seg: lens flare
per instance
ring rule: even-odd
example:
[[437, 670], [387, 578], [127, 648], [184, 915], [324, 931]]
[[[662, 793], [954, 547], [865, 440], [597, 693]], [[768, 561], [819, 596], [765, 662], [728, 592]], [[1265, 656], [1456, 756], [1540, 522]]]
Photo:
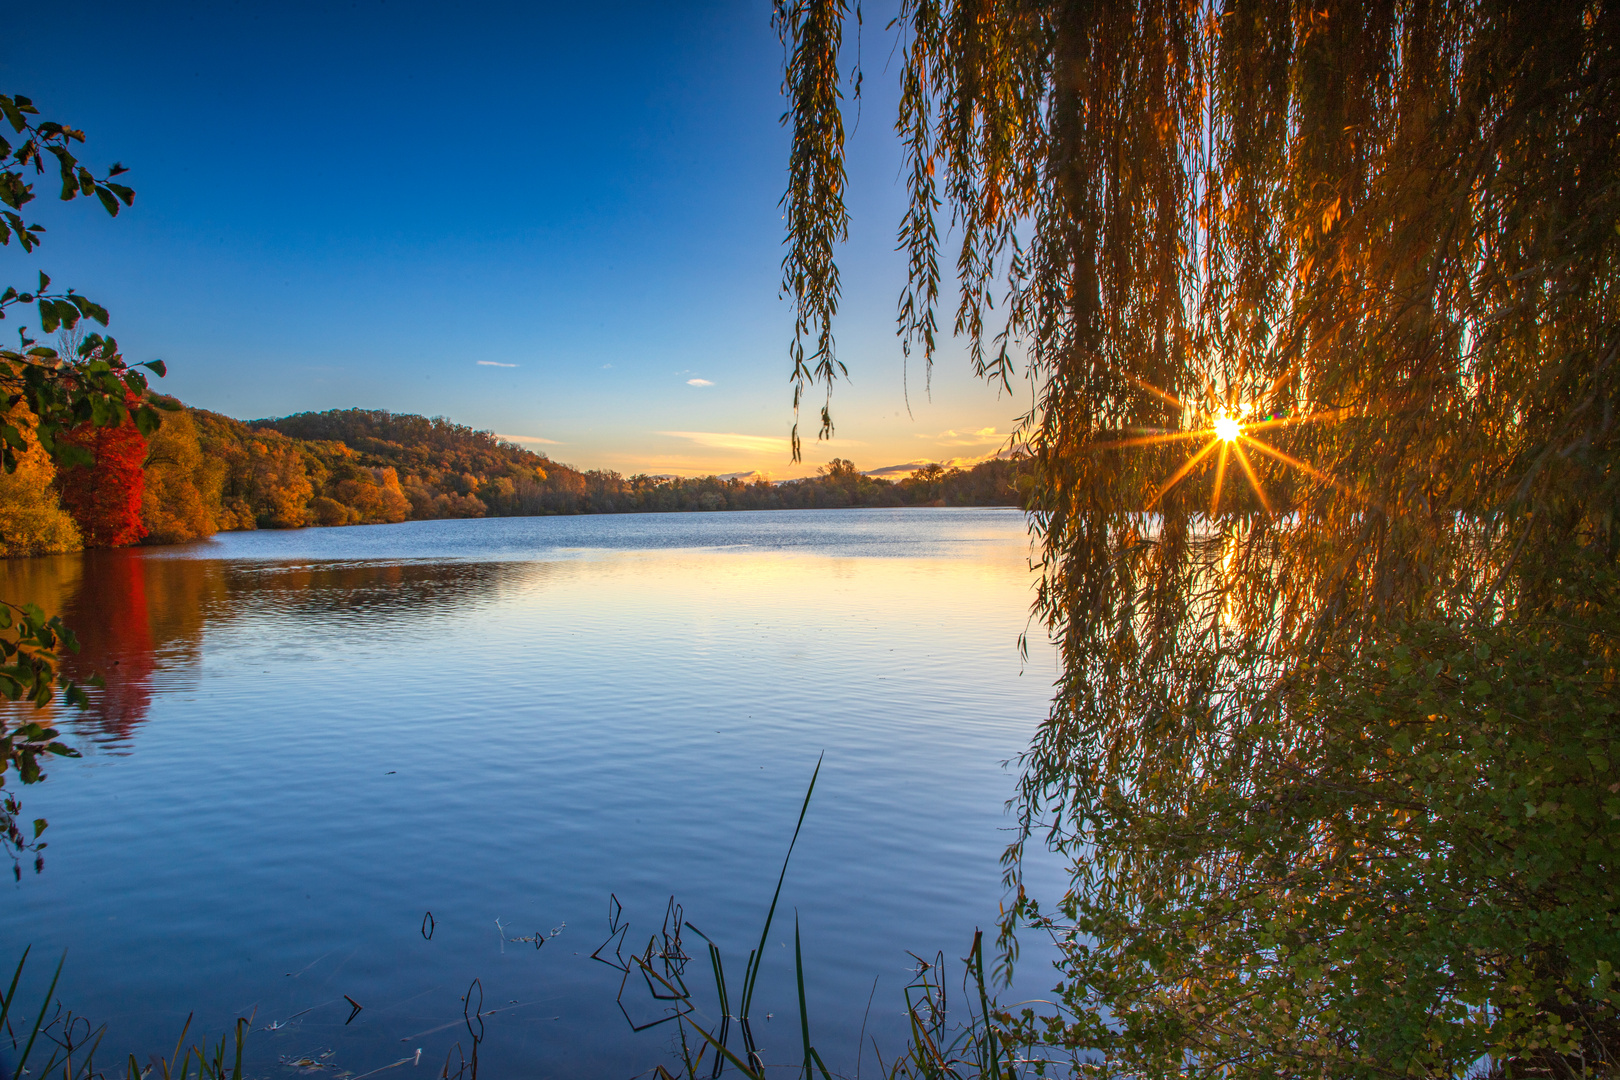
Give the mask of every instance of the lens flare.
[[1143, 510], [1150, 510], [1177, 485], [1213, 465], [1214, 473], [1209, 515], [1219, 514], [1230, 463], [1233, 458], [1267, 516], [1275, 512], [1246, 449], [1251, 450], [1367, 503], [1366, 495], [1313, 465], [1292, 456], [1262, 440], [1262, 432], [1305, 424], [1338, 423], [1351, 417], [1351, 410], [1339, 408], [1303, 413], [1288, 411], [1275, 414], [1268, 411], [1264, 399], [1275, 396], [1293, 372], [1284, 374], [1260, 397], [1243, 403], [1231, 395], [1219, 395], [1213, 383], [1207, 380], [1203, 388], [1204, 402], [1188, 402], [1135, 376], [1121, 374], [1126, 381], [1181, 411], [1195, 425], [1185, 429], [1141, 427], [1126, 428], [1114, 433], [1119, 437], [1096, 440], [1089, 445], [1097, 451], [1164, 446], [1174, 443], [1188, 443], [1186, 458], [1146, 501]]

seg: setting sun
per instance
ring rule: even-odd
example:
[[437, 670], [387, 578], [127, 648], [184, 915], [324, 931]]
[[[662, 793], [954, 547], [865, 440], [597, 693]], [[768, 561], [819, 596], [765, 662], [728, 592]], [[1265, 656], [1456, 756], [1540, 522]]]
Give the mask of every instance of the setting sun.
[[1236, 417], [1226, 414], [1221, 414], [1214, 419], [1213, 424], [1214, 431], [1218, 439], [1228, 442], [1236, 440], [1242, 433], [1242, 425]]

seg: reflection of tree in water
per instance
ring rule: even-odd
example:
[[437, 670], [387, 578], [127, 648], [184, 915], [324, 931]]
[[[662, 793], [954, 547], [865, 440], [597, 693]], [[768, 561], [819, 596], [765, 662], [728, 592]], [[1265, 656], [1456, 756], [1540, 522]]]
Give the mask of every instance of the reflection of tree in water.
[[329, 618], [368, 618], [398, 614], [428, 614], [440, 606], [451, 605], [464, 612], [468, 606], [486, 602], [506, 591], [536, 584], [558, 568], [555, 564], [528, 563], [357, 562], [234, 564], [228, 577], [232, 611], [266, 615], [317, 615]]
[[[66, 618], [69, 600], [77, 595], [85, 559], [81, 553], [32, 558], [0, 559], [0, 598], [16, 604], [32, 603], [49, 612], [62, 614]], [[57, 703], [39, 711], [25, 703], [11, 703], [0, 700], [0, 710], [4, 710], [8, 719], [36, 720], [48, 726], [60, 723]]]
[[204, 630], [249, 615], [274, 619], [316, 616], [344, 621], [458, 610], [537, 583], [559, 568], [554, 564], [518, 563], [344, 562], [310, 563], [229, 563], [218, 560], [161, 557], [140, 549], [120, 549], [32, 559], [0, 560], [0, 597], [60, 611], [81, 642], [81, 653], [66, 660], [67, 672], [77, 680], [99, 672], [107, 682], [104, 690], [91, 690], [92, 707], [83, 714], [57, 712], [53, 721], [106, 747], [128, 746], [138, 725], [146, 720], [154, 692], [188, 687], [200, 668]]
[[106, 680], [105, 689], [90, 691], [91, 707], [83, 713], [58, 713], [58, 721], [99, 743], [114, 746], [127, 743], [135, 727], [145, 720], [154, 688], [190, 676], [198, 662], [205, 612], [224, 598], [223, 573], [218, 563], [155, 559], [136, 549], [90, 551], [57, 558], [13, 561], [0, 570], [3, 587], [43, 606], [50, 599], [76, 634], [82, 650], [64, 662], [70, 677], [82, 680], [97, 672]]
[[103, 744], [127, 744], [135, 727], [146, 719], [153, 690], [185, 687], [195, 676], [200, 660], [204, 625], [230, 616], [225, 568], [217, 561], [154, 558], [136, 549], [84, 552], [75, 594], [64, 609], [64, 618], [80, 639], [81, 652], [68, 663], [76, 679], [100, 672], [107, 684], [104, 689], [92, 692], [92, 708], [69, 725]]
[[156, 667], [148, 590], [143, 559], [125, 551], [111, 551], [86, 560], [78, 594], [63, 615], [80, 640], [81, 652], [66, 665], [75, 678], [87, 677], [93, 669], [100, 672], [107, 685], [92, 694], [92, 706], [73, 727], [82, 727], [87, 721], [101, 742], [118, 743], [127, 741], [136, 725], [145, 719], [150, 701], [152, 673]]

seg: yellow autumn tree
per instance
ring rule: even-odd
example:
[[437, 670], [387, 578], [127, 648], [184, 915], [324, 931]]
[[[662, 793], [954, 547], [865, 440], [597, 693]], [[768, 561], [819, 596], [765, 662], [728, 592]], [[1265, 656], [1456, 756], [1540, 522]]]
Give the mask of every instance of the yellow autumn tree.
[[299, 528], [309, 523], [308, 505], [314, 494], [314, 488], [307, 473], [305, 460], [293, 440], [274, 432], [257, 433], [236, 450], [237, 461], [232, 462], [232, 484], [239, 489], [256, 516], [258, 526], [274, 528]]
[[358, 513], [360, 522], [368, 523], [401, 522], [409, 516], [410, 506], [400, 486], [396, 470], [391, 467], [368, 468], [359, 466], [352, 466], [335, 472], [329, 489], [334, 497]]
[[56, 468], [34, 435], [35, 417], [20, 401], [7, 414], [6, 421], [20, 432], [27, 447], [17, 452], [17, 466], [14, 472], [0, 474], [0, 557], [23, 557], [79, 550], [83, 545], [78, 528], [61, 506], [54, 484]]
[[141, 512], [147, 535], [144, 542], [151, 544], [183, 543], [213, 535], [219, 528], [215, 511], [220, 504], [220, 491], [224, 476], [223, 462], [203, 457], [195, 424], [188, 409], [167, 413], [167, 420], [150, 439], [144, 468], [145, 488]]

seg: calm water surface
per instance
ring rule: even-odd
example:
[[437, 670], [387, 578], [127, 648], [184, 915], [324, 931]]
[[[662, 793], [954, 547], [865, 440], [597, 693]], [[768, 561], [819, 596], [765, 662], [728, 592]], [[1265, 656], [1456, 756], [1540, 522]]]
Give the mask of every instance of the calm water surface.
[[[452, 1043], [467, 1043], [460, 998], [478, 977], [487, 1011], [481, 1056], [486, 1076], [632, 1076], [668, 1060], [672, 1024], [634, 1035], [616, 1001], [619, 973], [589, 958], [608, 935], [608, 896], [616, 894], [631, 925], [625, 955], [659, 929], [671, 894], [742, 973], [817, 756], [826, 756], [769, 946], [754, 1016], [768, 1064], [793, 1062], [798, 1041], [791, 950], [794, 911], [802, 920], [814, 1038], [832, 1068], [854, 1075], [860, 1028], [890, 1056], [904, 1040], [901, 991], [921, 954], [964, 955], [974, 927], [994, 924], [1012, 775], [1001, 763], [1021, 751], [1045, 711], [1054, 672], [1051, 650], [1036, 644], [1019, 660], [1032, 586], [1023, 516], [1010, 510], [903, 509], [480, 520], [228, 535], [203, 544], [2, 563], [3, 595], [64, 612], [85, 644], [77, 668], [105, 672], [109, 687], [89, 713], [58, 720], [86, 753], [25, 792], [25, 814], [51, 819], [44, 873], [25, 873], [0, 910], [1, 960], [32, 942], [39, 958], [69, 950], [59, 997], [109, 1027], [106, 1046], [140, 1055], [170, 1047], [188, 1013], [209, 1033], [251, 1013], [256, 1075], [292, 1075], [280, 1059], [329, 1052], [327, 1075], [362, 1074], [423, 1049], [422, 1063], [386, 1075], [436, 1075]], [[633, 987], [624, 1004], [636, 1022], [657, 1017], [657, 1005]], [[1018, 981], [1038, 991], [1050, 978], [1033, 960]], [[543, 948], [502, 940], [558, 931]], [[350, 1024], [346, 994], [366, 1007]]]

